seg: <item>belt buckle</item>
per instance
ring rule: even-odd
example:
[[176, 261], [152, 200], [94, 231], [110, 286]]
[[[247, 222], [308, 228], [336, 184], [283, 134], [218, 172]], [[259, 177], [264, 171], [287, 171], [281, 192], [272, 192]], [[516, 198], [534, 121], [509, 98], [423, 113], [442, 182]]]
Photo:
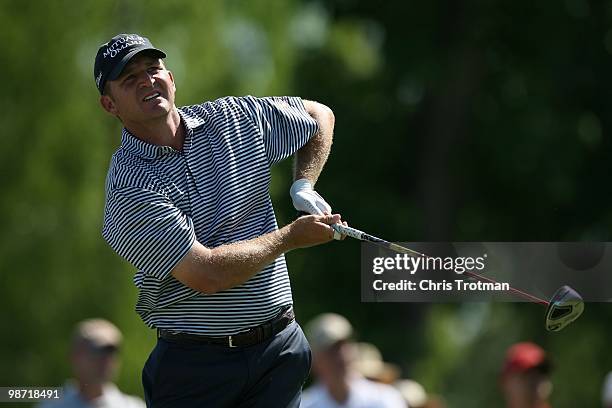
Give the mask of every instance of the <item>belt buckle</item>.
[[231, 334], [229, 337], [228, 335], [228, 344], [230, 348], [235, 348], [238, 347], [233, 344], [233, 338]]

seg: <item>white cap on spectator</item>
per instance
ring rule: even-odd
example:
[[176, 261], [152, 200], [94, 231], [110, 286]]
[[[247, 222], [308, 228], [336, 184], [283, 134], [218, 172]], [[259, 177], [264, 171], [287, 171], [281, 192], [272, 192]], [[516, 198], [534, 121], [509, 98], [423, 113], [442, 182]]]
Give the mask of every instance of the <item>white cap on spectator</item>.
[[394, 385], [400, 392], [407, 403], [409, 407], [420, 407], [424, 406], [427, 402], [427, 395], [425, 390], [423, 386], [419, 383], [413, 380], [407, 379], [398, 380]]
[[353, 328], [347, 319], [340, 315], [333, 313], [325, 313], [316, 317], [306, 325], [306, 334], [313, 351], [325, 349], [335, 344], [340, 341], [348, 340], [353, 335]]
[[374, 345], [370, 343], [356, 343], [356, 359], [353, 363], [356, 370], [362, 375], [367, 378], [386, 383], [391, 383], [399, 377], [399, 367], [390, 363], [384, 362], [380, 350]]
[[118, 347], [122, 340], [122, 335], [118, 328], [108, 320], [97, 318], [90, 319], [84, 320], [78, 323], [73, 334], [73, 342], [76, 343], [81, 341], [85, 341], [96, 348], [109, 347]]

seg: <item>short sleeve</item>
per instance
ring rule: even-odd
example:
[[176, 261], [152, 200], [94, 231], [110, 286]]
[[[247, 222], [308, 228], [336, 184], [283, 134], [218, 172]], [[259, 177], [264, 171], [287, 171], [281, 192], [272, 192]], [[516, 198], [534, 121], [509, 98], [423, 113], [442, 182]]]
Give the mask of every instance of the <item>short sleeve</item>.
[[183, 258], [195, 240], [195, 234], [192, 220], [176, 207], [162, 194], [136, 187], [128, 187], [109, 191], [106, 204], [103, 231], [103, 236], [112, 248], [121, 256], [144, 273], [160, 280], [166, 278], [179, 261]]
[[297, 97], [271, 97], [259, 98], [251, 96], [247, 96], [235, 99], [254, 121], [262, 135], [268, 161], [271, 165], [291, 156], [299, 149], [306, 144], [311, 137], [317, 132], [318, 128], [317, 122], [308, 114], [301, 99]]

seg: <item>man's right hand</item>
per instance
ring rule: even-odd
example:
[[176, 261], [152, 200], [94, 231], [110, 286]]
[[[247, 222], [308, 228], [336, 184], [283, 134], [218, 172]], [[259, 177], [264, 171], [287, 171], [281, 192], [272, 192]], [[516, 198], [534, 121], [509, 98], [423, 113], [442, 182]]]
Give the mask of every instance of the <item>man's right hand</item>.
[[334, 239], [334, 231], [331, 227], [332, 224], [341, 222], [341, 217], [338, 213], [333, 215], [308, 215], [300, 217], [287, 226], [288, 230], [288, 237], [289, 243], [292, 248], [304, 248], [328, 242]]

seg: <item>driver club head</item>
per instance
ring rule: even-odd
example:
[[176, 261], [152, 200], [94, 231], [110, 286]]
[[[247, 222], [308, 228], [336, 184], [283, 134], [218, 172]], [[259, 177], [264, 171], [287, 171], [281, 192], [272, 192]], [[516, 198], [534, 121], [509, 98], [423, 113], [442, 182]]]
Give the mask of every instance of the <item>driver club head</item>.
[[566, 285], [558, 289], [550, 300], [546, 313], [546, 319], [545, 324], [547, 330], [556, 332], [561, 330], [578, 318], [582, 313], [584, 309], [584, 303], [582, 297], [573, 289]]

